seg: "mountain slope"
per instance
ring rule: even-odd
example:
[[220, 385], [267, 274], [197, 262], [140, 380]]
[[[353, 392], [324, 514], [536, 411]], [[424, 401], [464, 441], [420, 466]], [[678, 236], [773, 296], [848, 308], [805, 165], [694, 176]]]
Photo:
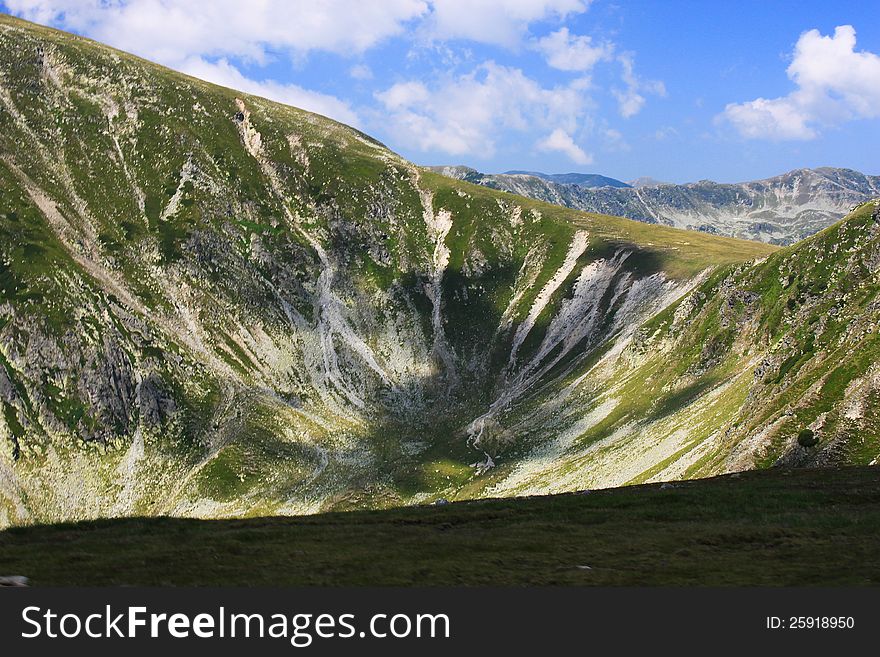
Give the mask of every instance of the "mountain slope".
[[592, 189], [588, 186], [574, 185], [540, 174], [525, 175], [483, 174], [465, 167], [435, 167], [440, 173], [497, 189], [581, 210], [628, 217], [632, 219], [783, 245], [790, 244], [807, 237], [835, 222], [855, 205], [880, 195], [880, 176], [868, 176], [852, 170], [828, 168], [800, 169], [765, 180], [733, 184], [721, 184], [709, 181], [676, 185], [640, 179], [632, 182], [632, 187]]
[[880, 316], [880, 205], [875, 201], [860, 206], [844, 221], [795, 246], [778, 251], [760, 263], [718, 270], [683, 298], [637, 328], [631, 340], [617, 343], [592, 367], [546, 392], [550, 402], [521, 414], [522, 427], [541, 426], [530, 451], [516, 462], [495, 469], [494, 494], [542, 493], [710, 475], [714, 473], [780, 465], [839, 465], [857, 463], [876, 465], [880, 452], [880, 344], [876, 330]]
[[[757, 466], [787, 455], [787, 424], [773, 433], [781, 403], [745, 412], [752, 368], [780, 337], [757, 328], [737, 343], [729, 316], [753, 275], [773, 280], [773, 268], [747, 264], [757, 258], [780, 264], [788, 253], [769, 246], [569, 210], [420, 170], [366, 135], [322, 117], [202, 82], [77, 37], [0, 16], [0, 394], [0, 525], [117, 515], [229, 516], [302, 513], [543, 490], [570, 490], [588, 480], [607, 485], [671, 476], [700, 475], [752, 464], [749, 445], [768, 450]], [[877, 244], [872, 231], [847, 244], [826, 267], [856, 282], [849, 258], [868, 258]], [[861, 361], [840, 377], [857, 383], [870, 419], [874, 383]], [[872, 433], [862, 449], [839, 452], [841, 462], [868, 463], [876, 442]], [[768, 285], [757, 290], [771, 314], [789, 298]], [[831, 435], [830, 424], [801, 462], [821, 461]], [[806, 361], [827, 369], [826, 344], [815, 341]], [[864, 308], [845, 296], [837, 310], [847, 316]], [[871, 223], [867, 209], [843, 226]], [[785, 376], [800, 376], [811, 370], [803, 363]], [[737, 434], [719, 441], [735, 418]], [[685, 443], [701, 447], [677, 459]]]

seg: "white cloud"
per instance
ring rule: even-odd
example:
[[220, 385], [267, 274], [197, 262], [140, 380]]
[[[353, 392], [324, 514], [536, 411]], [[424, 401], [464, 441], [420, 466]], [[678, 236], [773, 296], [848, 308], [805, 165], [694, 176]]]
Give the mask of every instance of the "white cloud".
[[787, 75], [798, 87], [786, 96], [771, 99], [759, 98], [749, 102], [728, 104], [719, 118], [728, 121], [746, 138], [780, 140], [808, 140], [818, 136], [820, 127], [837, 125], [848, 120], [880, 117], [880, 56], [866, 51], [855, 52], [856, 34], [853, 26], [845, 25], [836, 28], [833, 36], [823, 36], [815, 29], [802, 34], [796, 44], [793, 59], [787, 70]]
[[528, 132], [537, 129], [553, 130], [557, 128], [570, 134], [577, 128], [586, 111], [587, 101], [583, 94], [586, 82], [579, 78], [567, 86], [544, 88], [518, 70], [488, 61], [466, 75], [447, 78], [431, 89], [416, 81], [398, 83], [375, 96], [390, 114], [388, 129], [402, 144], [424, 151], [436, 151], [454, 155], [470, 154], [485, 157], [494, 154], [497, 137], [504, 131]]
[[585, 12], [592, 0], [432, 0], [430, 15], [425, 23], [428, 37], [440, 40], [465, 39], [477, 42], [508, 47], [518, 46], [530, 23], [551, 18], [563, 19], [569, 15]]
[[566, 155], [569, 159], [578, 164], [583, 165], [592, 164], [593, 158], [574, 142], [571, 136], [561, 129], [557, 128], [549, 135], [536, 144], [538, 150], [545, 151], [553, 151], [560, 152]]
[[773, 99], [760, 98], [743, 104], [727, 104], [723, 115], [744, 137], [754, 139], [765, 138], [773, 140], [807, 140], [815, 138], [818, 133], [809, 124], [812, 118], [805, 107], [801, 106], [793, 94], [788, 97]]
[[606, 60], [611, 56], [613, 48], [609, 43], [593, 45], [592, 40], [589, 36], [583, 36], [571, 35], [567, 27], [563, 27], [557, 31], [537, 40], [533, 47], [544, 55], [549, 66], [561, 70], [586, 72], [591, 70], [599, 61]]
[[463, 39], [515, 48], [533, 21], [561, 19], [587, 10], [591, 0], [320, 0], [212, 0], [208, 3], [183, 0], [8, 0], [5, 4], [11, 11], [36, 22], [56, 25], [82, 32], [106, 43], [131, 50], [150, 59], [182, 59], [194, 55], [249, 57], [261, 62], [270, 51], [289, 50], [304, 53], [317, 49], [342, 54], [361, 53], [389, 37], [403, 33], [413, 23], [418, 23], [424, 34], [435, 40]]
[[348, 103], [333, 96], [311, 91], [294, 84], [285, 84], [270, 80], [256, 81], [245, 76], [225, 59], [221, 59], [216, 62], [210, 62], [198, 57], [193, 57], [180, 64], [180, 71], [201, 79], [248, 93], [268, 98], [306, 110], [320, 114], [350, 125], [359, 126], [360, 118]]
[[543, 54], [549, 66], [561, 70], [588, 73], [600, 62], [614, 59], [621, 65], [621, 81], [625, 87], [613, 89], [612, 94], [617, 99], [620, 113], [623, 117], [628, 118], [638, 113], [646, 102], [645, 94], [665, 96], [666, 92], [663, 82], [643, 79], [634, 72], [634, 53], [624, 52], [615, 56], [615, 45], [609, 42], [597, 44], [588, 36], [572, 35], [566, 26], [533, 42], [532, 47]]
[[618, 101], [620, 115], [627, 119], [640, 112], [646, 101], [643, 94], [648, 93], [660, 96], [665, 96], [666, 92], [664, 83], [660, 81], [645, 80], [636, 75], [634, 71], [634, 57], [632, 53], [623, 53], [617, 57], [622, 67], [622, 80], [626, 86], [624, 90], [616, 89], [611, 92]]
[[60, 26], [82, 32], [105, 43], [131, 51], [150, 59], [161, 61], [179, 61], [195, 55], [241, 57], [264, 61], [270, 51], [288, 51], [302, 53], [319, 50], [343, 54], [360, 53], [389, 37], [402, 33], [407, 22], [425, 15], [429, 5], [423, 0], [324, 0], [317, 2], [310, 0], [212, 0], [206, 3], [182, 0], [6, 0], [9, 9], [27, 19]]
[[386, 91], [377, 94], [377, 98], [384, 104], [386, 108], [394, 111], [403, 110], [428, 102], [430, 95], [428, 90], [421, 82], [411, 81], [410, 82], [400, 83], [394, 85]]

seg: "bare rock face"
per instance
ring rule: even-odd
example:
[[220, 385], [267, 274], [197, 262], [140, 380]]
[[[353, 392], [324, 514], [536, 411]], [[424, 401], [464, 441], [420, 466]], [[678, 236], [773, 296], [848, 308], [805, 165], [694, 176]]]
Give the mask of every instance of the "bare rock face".
[[173, 416], [176, 410], [176, 404], [174, 399], [166, 389], [161, 377], [155, 373], [150, 373], [137, 384], [136, 391], [137, 404], [140, 420], [148, 427], [159, 427]]
[[206, 517], [301, 513], [503, 495], [582, 490], [634, 482], [692, 477], [783, 462], [794, 449], [790, 438], [822, 416], [821, 441], [797, 463], [866, 463], [877, 457], [878, 447], [876, 348], [878, 239], [874, 205], [859, 206], [844, 222], [786, 252], [764, 244], [579, 213], [421, 170], [360, 132], [313, 114], [185, 78], [110, 49], [0, 15], [0, 379], [0, 526], [128, 514]]

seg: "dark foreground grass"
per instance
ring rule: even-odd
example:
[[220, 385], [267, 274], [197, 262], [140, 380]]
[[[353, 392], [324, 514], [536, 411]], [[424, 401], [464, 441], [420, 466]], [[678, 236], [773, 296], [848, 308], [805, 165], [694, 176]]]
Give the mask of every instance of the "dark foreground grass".
[[0, 534], [0, 575], [27, 575], [34, 585], [690, 585], [880, 585], [880, 468], [867, 467], [822, 470], [764, 471], [675, 484], [673, 489], [650, 485], [560, 496], [485, 501], [371, 512], [335, 513], [308, 517], [205, 521], [167, 518], [134, 518], [8, 529]]

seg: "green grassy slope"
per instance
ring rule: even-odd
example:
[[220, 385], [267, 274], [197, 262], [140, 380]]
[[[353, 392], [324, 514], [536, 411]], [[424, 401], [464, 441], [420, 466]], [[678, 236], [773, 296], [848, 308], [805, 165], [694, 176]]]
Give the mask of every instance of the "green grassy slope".
[[880, 476], [876, 467], [758, 472], [680, 483], [670, 490], [653, 485], [540, 498], [476, 501], [445, 506], [320, 515], [306, 518], [205, 521], [165, 518], [105, 520], [69, 525], [15, 528], [0, 532], [0, 572], [28, 575], [35, 586], [106, 585], [330, 585], [544, 585], [859, 586], [880, 584], [880, 568], [876, 556], [880, 517]]
[[473, 198], [491, 201], [502, 199], [526, 209], [532, 209], [563, 225], [571, 225], [588, 230], [592, 234], [610, 244], [637, 244], [663, 264], [663, 269], [675, 277], [686, 278], [692, 277], [707, 267], [740, 263], [765, 257], [776, 250], [773, 246], [758, 242], [713, 235], [703, 232], [683, 230], [661, 225], [647, 224], [625, 218], [586, 212], [573, 211], [568, 208], [535, 200], [446, 177], [425, 169], [423, 176], [426, 186], [436, 190], [453, 190], [464, 193]]

